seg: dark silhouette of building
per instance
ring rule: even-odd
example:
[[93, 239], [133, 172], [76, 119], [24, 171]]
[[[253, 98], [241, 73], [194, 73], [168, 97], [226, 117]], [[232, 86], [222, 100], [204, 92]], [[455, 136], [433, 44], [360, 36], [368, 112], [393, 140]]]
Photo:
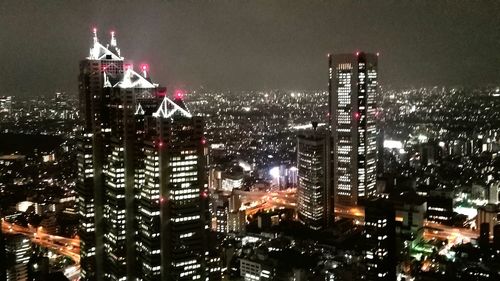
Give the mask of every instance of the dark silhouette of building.
[[493, 246], [495, 250], [500, 250], [500, 224], [496, 224], [493, 229]]
[[367, 268], [367, 280], [384, 280], [388, 281], [396, 280], [396, 267], [397, 263], [396, 254], [396, 236], [395, 213], [393, 205], [387, 200], [378, 198], [369, 200], [365, 202], [365, 226], [364, 233], [365, 260]]
[[297, 191], [298, 197], [298, 217], [301, 222], [309, 228], [317, 230], [328, 226], [333, 218], [333, 196], [331, 168], [331, 139], [328, 131], [319, 130], [314, 125], [313, 129], [300, 132], [297, 139], [297, 156], [298, 178], [298, 187]]

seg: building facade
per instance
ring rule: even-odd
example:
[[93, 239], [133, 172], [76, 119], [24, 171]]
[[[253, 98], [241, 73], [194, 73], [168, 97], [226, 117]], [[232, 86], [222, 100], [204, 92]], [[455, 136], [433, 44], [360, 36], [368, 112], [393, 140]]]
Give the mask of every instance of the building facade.
[[334, 178], [335, 204], [350, 206], [359, 204], [357, 202], [375, 194], [377, 149], [376, 126], [376, 99], [378, 84], [377, 64], [378, 60], [377, 55], [359, 52], [354, 54], [345, 54], [329, 55], [329, 116], [333, 142], [333, 169], [335, 173]]
[[364, 230], [365, 260], [367, 268], [367, 280], [396, 280], [396, 266], [397, 262], [396, 255], [396, 228], [395, 221], [396, 217], [394, 208], [388, 200], [378, 198], [367, 200], [365, 208], [365, 228]]
[[329, 222], [333, 220], [332, 192], [331, 183], [331, 171], [330, 148], [331, 140], [328, 131], [319, 131], [315, 126], [314, 130], [304, 131], [299, 134], [297, 140], [297, 156], [298, 178], [297, 200], [298, 204], [298, 219], [305, 225], [312, 229], [317, 230], [321, 229], [329, 225]]
[[79, 177], [77, 185], [79, 215], [80, 219], [79, 235], [81, 239], [81, 280], [206, 280], [207, 236], [209, 222], [207, 180], [205, 176], [206, 154], [203, 118], [192, 116], [183, 103], [181, 94], [170, 100], [166, 95], [166, 89], [152, 82], [149, 76], [147, 66], [143, 66], [140, 72], [135, 72], [132, 65], [124, 63], [112, 31], [110, 43], [105, 46], [100, 43], [94, 30], [93, 45], [87, 58], [80, 63], [80, 112], [83, 123], [78, 146], [78, 165]]

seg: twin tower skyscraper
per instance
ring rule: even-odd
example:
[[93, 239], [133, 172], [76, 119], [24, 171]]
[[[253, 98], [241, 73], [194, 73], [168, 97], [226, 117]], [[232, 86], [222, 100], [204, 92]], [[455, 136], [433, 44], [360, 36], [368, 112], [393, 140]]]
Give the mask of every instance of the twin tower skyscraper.
[[376, 187], [377, 149], [377, 131], [376, 122], [378, 118], [376, 103], [378, 84], [378, 54], [358, 53], [328, 55], [329, 67], [328, 127], [325, 131], [314, 126], [313, 130], [303, 132], [298, 136], [297, 153], [297, 161], [299, 178], [298, 199], [298, 216], [300, 221], [312, 229], [319, 229], [329, 226], [333, 220], [335, 211], [339, 216], [351, 216], [354, 209], [359, 203], [375, 195]]
[[111, 32], [110, 42], [105, 45], [100, 42], [94, 28], [93, 39], [88, 57], [80, 62], [79, 88], [80, 112], [83, 123], [78, 141], [78, 179], [77, 183], [78, 209], [80, 220], [79, 234], [81, 241], [81, 280], [208, 280], [208, 246], [209, 214], [205, 166], [207, 153], [205, 145], [203, 119], [192, 115], [183, 102], [181, 92], [169, 99], [166, 89], [151, 81], [146, 64], [137, 73], [132, 64], [127, 64], [118, 47], [114, 32]]

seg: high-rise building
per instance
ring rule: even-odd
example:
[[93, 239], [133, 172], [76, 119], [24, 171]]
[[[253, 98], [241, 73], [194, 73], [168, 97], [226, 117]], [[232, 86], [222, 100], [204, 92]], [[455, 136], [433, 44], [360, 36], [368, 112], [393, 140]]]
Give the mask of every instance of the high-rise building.
[[314, 129], [302, 132], [298, 135], [297, 142], [297, 156], [298, 178], [298, 219], [305, 225], [312, 229], [318, 230], [328, 226], [333, 219], [332, 215], [333, 211], [332, 201], [331, 174], [330, 146], [331, 142], [330, 134], [327, 131], [317, 130], [317, 124], [313, 124]]
[[6, 278], [7, 281], [11, 281], [28, 280], [28, 265], [31, 255], [31, 242], [29, 238], [21, 234], [15, 234], [11, 235], [6, 235], [5, 239], [5, 251], [7, 259], [5, 262], [9, 261], [13, 263], [7, 265]]
[[166, 89], [152, 82], [147, 71], [147, 66], [143, 66], [140, 73], [135, 72], [132, 66], [124, 63], [112, 31], [110, 43], [105, 46], [100, 44], [95, 31], [90, 56], [81, 62], [80, 85], [81, 114], [84, 124], [78, 146], [79, 179], [77, 184], [80, 221], [81, 255], [81, 280], [186, 280], [205, 280], [208, 255], [206, 237], [209, 230], [208, 195], [205, 173], [206, 153], [202, 118], [191, 115], [184, 104], [180, 93], [172, 100], [166, 97]]
[[387, 200], [379, 198], [368, 200], [365, 207], [365, 227], [364, 231], [365, 257], [367, 268], [367, 280], [396, 280], [396, 238], [395, 211], [393, 205]]
[[335, 195], [335, 204], [350, 206], [359, 204], [357, 202], [375, 194], [376, 176], [377, 145], [375, 120], [376, 116], [377, 74], [377, 55], [359, 52], [354, 54], [345, 54], [329, 55], [329, 114], [331, 130], [333, 141], [333, 168], [334, 174], [333, 183]]
[[99, 42], [96, 29], [94, 29], [93, 43], [88, 57], [80, 62], [79, 88], [80, 116], [83, 122], [83, 126], [78, 147], [78, 165], [79, 175], [77, 183], [78, 200], [80, 223], [79, 234], [81, 241], [81, 280], [101, 280], [104, 275], [104, 238], [105, 228], [103, 212], [105, 198], [104, 193], [104, 175], [106, 155], [108, 155], [109, 145], [105, 144], [105, 139], [109, 138], [110, 129], [109, 110], [111, 87], [111, 80], [118, 80], [123, 76], [124, 68], [124, 59], [121, 55], [113, 32], [111, 38], [111, 42], [105, 46]]
[[150, 117], [146, 117], [144, 148], [145, 160], [145, 175], [143, 188], [141, 189], [139, 210], [140, 216], [139, 233], [140, 249], [140, 262], [144, 280], [206, 280], [206, 263], [208, 259], [207, 234], [209, 230], [208, 186], [205, 168], [207, 151], [205, 146], [203, 118], [191, 115], [179, 95], [173, 101], [165, 97], [158, 110]]

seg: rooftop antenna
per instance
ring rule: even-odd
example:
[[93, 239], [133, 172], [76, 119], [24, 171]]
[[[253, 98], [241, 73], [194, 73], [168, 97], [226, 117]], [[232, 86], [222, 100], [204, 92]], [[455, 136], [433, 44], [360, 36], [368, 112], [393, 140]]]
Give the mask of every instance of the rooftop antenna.
[[147, 78], [147, 74], [148, 66], [144, 64], [143, 66], [142, 64], [142, 73], [144, 78]]
[[112, 31], [110, 32], [111, 34], [110, 46], [116, 47], [117, 43], [115, 36], [115, 31]]
[[97, 43], [98, 42], [97, 33], [97, 28], [94, 27], [93, 30], [93, 37], [94, 43]]

